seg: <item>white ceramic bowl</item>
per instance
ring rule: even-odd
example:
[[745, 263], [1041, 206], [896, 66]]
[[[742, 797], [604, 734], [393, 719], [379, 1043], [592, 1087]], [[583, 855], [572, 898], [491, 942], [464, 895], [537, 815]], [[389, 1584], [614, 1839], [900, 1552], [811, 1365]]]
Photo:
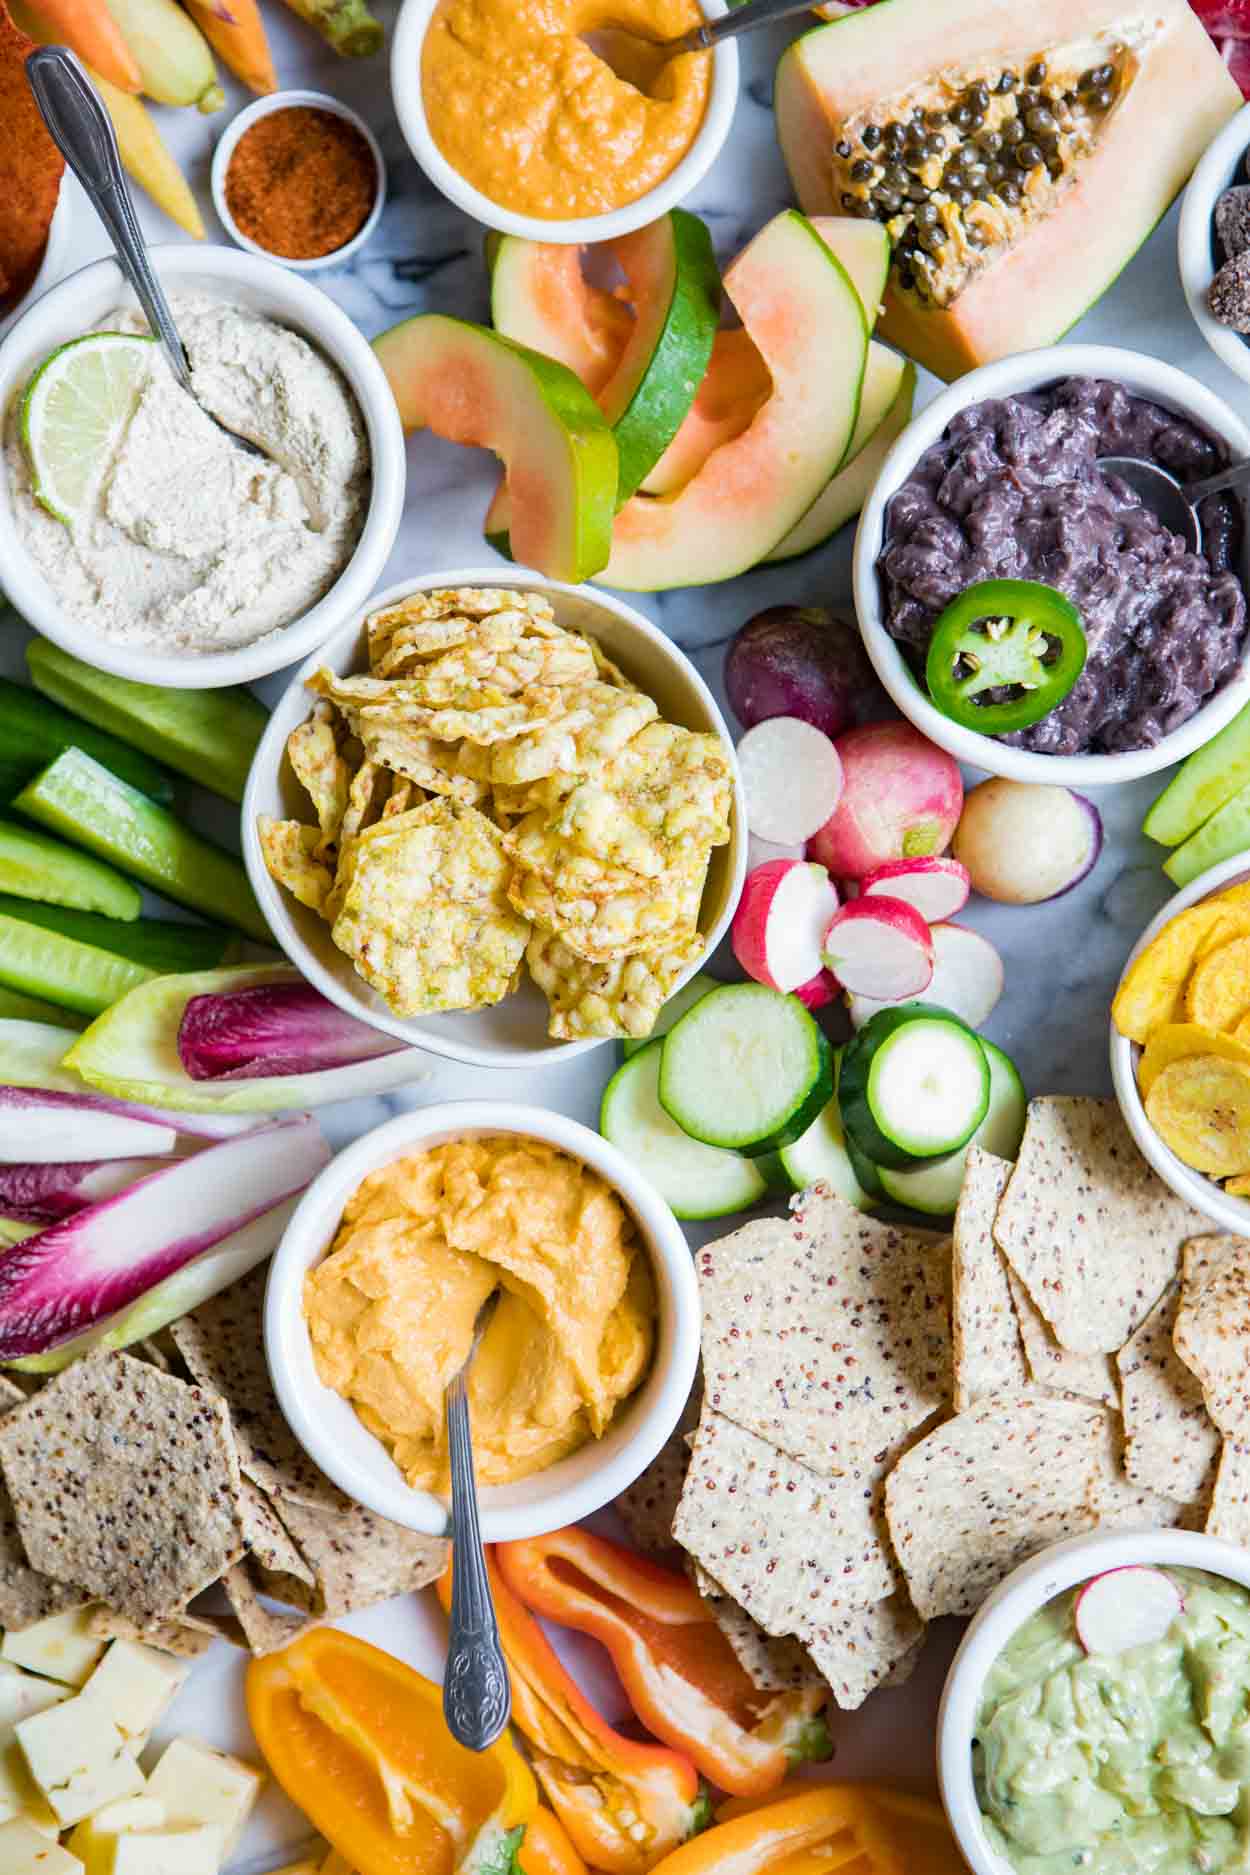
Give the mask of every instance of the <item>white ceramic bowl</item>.
[[[1101, 345], [1063, 344], [1012, 356], [976, 369], [948, 388], [914, 418], [891, 448], [860, 518], [854, 549], [854, 590], [857, 615], [866, 650], [882, 682], [899, 709], [925, 736], [961, 761], [991, 774], [1023, 782], [1085, 787], [1134, 780], [1174, 764], [1211, 739], [1250, 699], [1250, 646], [1233, 678], [1183, 725], [1153, 748], [1124, 753], [1056, 756], [1016, 749], [952, 722], [932, 704], [884, 624], [881, 588], [876, 563], [883, 544], [887, 506], [928, 448], [938, 441], [955, 414], [976, 403], [1038, 389], [1074, 375], [1116, 379], [1133, 391], [1194, 419], [1226, 443], [1234, 460], [1250, 456], [1250, 428], [1218, 396], [1188, 374], [1145, 354]], [[1250, 588], [1249, 561], [1239, 571]]]
[[994, 1850], [985, 1832], [973, 1785], [971, 1754], [977, 1711], [988, 1670], [1018, 1628], [1052, 1598], [1106, 1570], [1138, 1563], [1198, 1568], [1250, 1588], [1250, 1552], [1196, 1532], [1143, 1529], [1075, 1538], [1047, 1549], [1018, 1568], [988, 1598], [969, 1625], [946, 1679], [938, 1720], [938, 1769], [942, 1798], [960, 1851], [974, 1875], [1015, 1875], [1011, 1864]]
[[81, 220], [83, 198], [80, 186], [68, 170], [63, 176], [55, 210], [49, 229], [44, 255], [36, 276], [26, 294], [0, 317], [0, 339], [9, 331], [27, 309], [65, 275]]
[[409, 1112], [369, 1132], [337, 1156], [308, 1188], [288, 1225], [270, 1268], [265, 1305], [265, 1349], [278, 1402], [295, 1435], [321, 1469], [352, 1498], [393, 1522], [436, 1536], [447, 1530], [447, 1506], [442, 1498], [409, 1486], [381, 1442], [363, 1426], [353, 1407], [318, 1378], [302, 1305], [304, 1277], [326, 1254], [340, 1223], [344, 1205], [365, 1176], [396, 1159], [452, 1140], [510, 1134], [546, 1141], [583, 1162], [615, 1189], [632, 1215], [652, 1261], [658, 1304], [656, 1348], [651, 1371], [636, 1394], [621, 1407], [604, 1436], [542, 1472], [511, 1485], [485, 1488], [480, 1494], [482, 1534], [487, 1543], [535, 1536], [580, 1520], [606, 1504], [640, 1474], [670, 1436], [689, 1397], [699, 1355], [700, 1309], [692, 1256], [679, 1224], [649, 1183], [613, 1146], [579, 1123], [548, 1110], [502, 1101], [441, 1103]]
[[[725, 41], [713, 50], [712, 78], [704, 120], [686, 155], [663, 180], [637, 200], [619, 209], [596, 215], [562, 219], [532, 217], [509, 210], [472, 186], [443, 156], [431, 134], [424, 107], [421, 79], [422, 53], [426, 30], [440, 0], [405, 0], [392, 36], [391, 83], [394, 106], [404, 138], [423, 171], [445, 196], [476, 220], [503, 233], [559, 244], [588, 244], [617, 238], [653, 222], [687, 199], [702, 181], [727, 139], [736, 105], [739, 82], [739, 55], [736, 40]], [[702, 0], [702, 10], [708, 19], [720, 18], [729, 10], [726, 0]]]
[[1190, 311], [1199, 330], [1211, 350], [1243, 381], [1250, 384], [1250, 345], [1244, 337], [1217, 321], [1208, 310], [1207, 295], [1216, 271], [1213, 220], [1216, 201], [1232, 183], [1246, 180], [1241, 171], [1242, 157], [1250, 146], [1250, 104], [1236, 114], [1213, 141], [1194, 171], [1184, 195], [1178, 229], [1178, 257], [1181, 282]]
[[[284, 755], [287, 736], [307, 715], [314, 699], [304, 683], [322, 663], [339, 674], [366, 672], [368, 665], [364, 616], [416, 591], [463, 586], [501, 587], [544, 592], [551, 600], [560, 624], [592, 634], [632, 680], [656, 699], [663, 717], [691, 729], [718, 733], [732, 756], [732, 740], [713, 697], [691, 663], [654, 624], [612, 596], [497, 566], [443, 571], [401, 583], [378, 594], [300, 669], [273, 710], [251, 767], [242, 810], [243, 854], [251, 882], [275, 938], [303, 975], [347, 1013], [428, 1052], [485, 1067], [543, 1067], [601, 1044], [594, 1039], [562, 1042], [548, 1038], [546, 999], [525, 973], [520, 989], [493, 1007], [403, 1019], [394, 1015], [333, 943], [326, 922], [275, 884], [265, 867], [256, 831], [256, 816], [307, 817], [310, 809]], [[725, 933], [741, 892], [746, 866], [745, 808], [735, 760], [730, 843], [714, 850], [700, 920], [709, 954]], [[700, 967], [701, 959], [683, 975], [683, 982]]]
[[[212, 198], [219, 218], [232, 240], [245, 250], [276, 261], [292, 271], [306, 273], [344, 263], [366, 243], [380, 222], [387, 194], [387, 173], [383, 152], [374, 133], [362, 117], [333, 96], [313, 90], [286, 90], [259, 98], [239, 112], [220, 137], [215, 148], [210, 175]], [[242, 232], [229, 209], [226, 182], [230, 162], [241, 136], [258, 120], [277, 111], [301, 108], [328, 112], [352, 125], [367, 142], [374, 160], [378, 188], [373, 208], [354, 237], [328, 254], [310, 259], [296, 259], [273, 253]]]
[[[1113, 1021], [1110, 1026], [1110, 1057], [1114, 1091], [1130, 1131], [1144, 1157], [1162, 1179], [1178, 1196], [1217, 1222], [1223, 1229], [1250, 1236], [1250, 1200], [1228, 1196], [1220, 1185], [1188, 1166], [1164, 1143], [1147, 1116], [1137, 1083], [1136, 1068], [1143, 1049], [1118, 1032]], [[1120, 979], [1137, 956], [1176, 916], [1214, 893], [1250, 877], [1250, 853], [1243, 853], [1207, 870], [1176, 894], [1148, 925], [1127, 959]]]
[[[372, 492], [363, 530], [351, 559], [331, 589], [309, 610], [263, 641], [234, 650], [196, 656], [123, 646], [70, 619], [17, 538], [6, 475], [0, 474], [0, 587], [30, 626], [66, 650], [115, 675], [166, 687], [207, 688], [250, 682], [307, 655], [358, 610], [378, 580], [396, 538], [403, 507], [406, 463], [402, 425], [385, 375], [364, 335], [320, 288], [273, 260], [224, 246], [157, 245], [148, 250], [166, 290], [201, 291], [245, 305], [306, 336], [341, 371], [360, 407], [372, 455]], [[115, 260], [105, 258], [75, 272], [30, 307], [0, 344], [0, 412], [6, 411], [38, 363], [62, 343], [85, 332], [117, 306], [135, 303]]]

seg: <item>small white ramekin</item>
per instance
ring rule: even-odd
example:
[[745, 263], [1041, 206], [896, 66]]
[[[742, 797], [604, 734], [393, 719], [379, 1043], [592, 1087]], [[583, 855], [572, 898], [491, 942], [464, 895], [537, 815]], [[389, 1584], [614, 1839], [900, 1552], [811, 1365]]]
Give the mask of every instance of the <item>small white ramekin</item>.
[[[685, 156], [664, 179], [637, 200], [621, 208], [596, 215], [561, 219], [534, 218], [505, 208], [472, 186], [443, 156], [431, 134], [425, 112], [421, 78], [423, 43], [431, 18], [441, 0], [404, 0], [392, 37], [391, 78], [393, 102], [402, 133], [419, 166], [444, 195], [476, 220], [502, 233], [558, 244], [590, 244], [618, 238], [655, 221], [686, 200], [702, 181], [724, 145], [732, 123], [739, 86], [739, 54], [736, 40], [726, 40], [712, 50], [712, 78], [704, 121]], [[721, 18], [729, 9], [727, 0], [701, 0], [702, 10], [708, 19]]]
[[633, 1217], [652, 1263], [658, 1304], [657, 1336], [652, 1368], [639, 1390], [620, 1410], [605, 1434], [544, 1471], [513, 1484], [480, 1491], [482, 1535], [488, 1544], [539, 1535], [583, 1519], [610, 1501], [640, 1474], [672, 1433], [693, 1386], [699, 1351], [700, 1309], [693, 1260], [682, 1229], [648, 1181], [614, 1147], [588, 1128], [555, 1112], [501, 1100], [438, 1104], [404, 1114], [366, 1134], [338, 1155], [310, 1185], [292, 1217], [270, 1267], [265, 1308], [265, 1347], [275, 1393], [291, 1429], [317, 1465], [354, 1500], [396, 1523], [437, 1537], [447, 1532], [448, 1510], [443, 1498], [410, 1487], [383, 1445], [363, 1424], [352, 1405], [319, 1380], [303, 1310], [304, 1278], [326, 1253], [339, 1227], [345, 1203], [366, 1176], [397, 1159], [453, 1140], [508, 1134], [542, 1140], [579, 1159], [615, 1189]]
[[953, 722], [931, 703], [886, 625], [877, 561], [884, 541], [887, 507], [927, 449], [938, 441], [955, 415], [974, 404], [1036, 390], [1074, 375], [1118, 380], [1132, 391], [1191, 418], [1225, 442], [1234, 461], [1250, 457], [1250, 428], [1217, 394], [1170, 364], [1142, 353], [1094, 344], [1062, 344], [1015, 355], [978, 368], [954, 383], [916, 416], [892, 446], [861, 515], [854, 546], [854, 597], [861, 634], [879, 679], [901, 711], [925, 736], [963, 762], [994, 775], [1022, 782], [1087, 787], [1135, 780], [1176, 763], [1210, 740], [1250, 699], [1250, 642], [1240, 667], [1227, 684], [1184, 724], [1152, 748], [1116, 754], [1048, 755], [1014, 748]]
[[1019, 1567], [990, 1595], [968, 1627], [946, 1679], [938, 1720], [938, 1773], [944, 1805], [960, 1852], [974, 1875], [1015, 1875], [1012, 1864], [994, 1850], [984, 1828], [973, 1784], [971, 1750], [984, 1683], [991, 1666], [1018, 1628], [1044, 1605], [1067, 1590], [1107, 1570], [1138, 1564], [1188, 1567], [1219, 1575], [1250, 1589], [1250, 1552], [1199, 1533], [1170, 1529], [1141, 1529], [1077, 1537], [1049, 1548]]
[[77, 180], [67, 171], [63, 177], [42, 260], [36, 276], [26, 294], [0, 317], [0, 339], [4, 336], [36, 301], [65, 275], [68, 269], [75, 237], [81, 218], [82, 192]]
[[[1163, 1141], [1148, 1118], [1137, 1082], [1137, 1064], [1143, 1049], [1119, 1032], [1112, 1020], [1110, 1027], [1110, 1060], [1114, 1090], [1124, 1118], [1139, 1149], [1157, 1174], [1180, 1198], [1214, 1220], [1224, 1230], [1250, 1236], [1250, 1200], [1229, 1196], [1215, 1181], [1185, 1164]], [[1169, 901], [1146, 928], [1125, 963], [1120, 981], [1133, 961], [1161, 930], [1181, 913], [1202, 900], [1250, 876], [1250, 853], [1241, 853], [1201, 874]]]
[[[308, 655], [361, 607], [377, 582], [396, 539], [403, 508], [406, 474], [405, 444], [397, 405], [379, 361], [362, 333], [319, 287], [271, 259], [227, 247], [189, 244], [154, 245], [148, 251], [166, 290], [200, 291], [244, 305], [305, 336], [341, 371], [360, 408], [371, 452], [372, 490], [363, 530], [347, 565], [330, 590], [305, 613], [254, 645], [197, 656], [174, 650], [167, 654], [123, 645], [71, 619], [17, 538], [7, 477], [0, 472], [0, 588], [32, 628], [67, 650], [111, 674], [164, 687], [211, 688], [251, 682]], [[102, 259], [70, 275], [28, 308], [0, 344], [0, 412], [5, 412], [38, 364], [60, 345], [89, 330], [116, 307], [135, 303], [115, 259]]]
[[[215, 147], [210, 174], [211, 192], [216, 212], [230, 238], [247, 251], [275, 261], [293, 271], [306, 273], [345, 263], [371, 237], [381, 218], [387, 195], [387, 170], [379, 141], [361, 116], [333, 96], [313, 90], [286, 90], [259, 98], [239, 112], [222, 134]], [[356, 234], [342, 246], [325, 255], [307, 259], [290, 258], [267, 249], [242, 232], [228, 208], [227, 173], [240, 137], [258, 120], [277, 111], [299, 108], [321, 110], [339, 117], [356, 129], [368, 144], [374, 160], [378, 189], [371, 212]]]
[[1250, 383], [1250, 341], [1216, 320], [1208, 309], [1207, 296], [1216, 272], [1213, 218], [1216, 201], [1230, 185], [1246, 178], [1240, 174], [1243, 155], [1250, 146], [1250, 104], [1232, 118], [1210, 145], [1194, 171], [1183, 198], [1178, 230], [1178, 257], [1180, 276], [1188, 307], [1202, 337], [1218, 358], [1245, 383]]

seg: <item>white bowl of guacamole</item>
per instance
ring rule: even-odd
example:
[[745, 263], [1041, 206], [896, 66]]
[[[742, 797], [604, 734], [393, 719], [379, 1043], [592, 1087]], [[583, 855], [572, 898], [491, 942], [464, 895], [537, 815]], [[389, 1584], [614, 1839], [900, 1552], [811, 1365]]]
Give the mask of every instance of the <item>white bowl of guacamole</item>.
[[[1250, 1866], [1250, 1553], [1195, 1532], [1143, 1529], [1075, 1539], [1051, 1548], [1022, 1566], [988, 1599], [969, 1627], [948, 1675], [939, 1717], [938, 1756], [943, 1799], [962, 1854], [976, 1875], [1231, 1875]], [[1161, 1637], [1114, 1652], [1087, 1651], [1078, 1634], [1075, 1610], [1081, 1588], [1100, 1574], [1144, 1564], [1165, 1571], [1179, 1592], [1179, 1612]]]

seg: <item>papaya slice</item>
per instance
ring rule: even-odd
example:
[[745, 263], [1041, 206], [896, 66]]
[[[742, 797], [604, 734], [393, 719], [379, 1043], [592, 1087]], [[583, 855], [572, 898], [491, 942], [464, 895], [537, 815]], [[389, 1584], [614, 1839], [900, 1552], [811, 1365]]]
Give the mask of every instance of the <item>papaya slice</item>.
[[661, 495], [676, 492], [692, 479], [715, 449], [743, 434], [771, 393], [772, 384], [768, 369], [755, 343], [741, 326], [717, 331], [708, 367], [687, 415], [673, 440], [640, 486], [645, 494]]
[[775, 103], [779, 140], [800, 204], [810, 216], [843, 211], [884, 223], [895, 248], [880, 335], [945, 379], [1012, 352], [1052, 344], [1107, 289], [1167, 209], [1211, 139], [1241, 106], [1240, 92], [1187, 0], [1157, 0], [1140, 19], [1119, 0], [1051, 0], [1043, 12], [1022, 0], [986, 6], [983, 0], [888, 0], [817, 27], [789, 46], [778, 67]]
[[607, 564], [619, 458], [614, 436], [590, 393], [567, 366], [482, 327], [438, 313], [412, 317], [380, 335], [373, 344], [396, 399], [405, 431], [427, 427], [451, 442], [490, 448], [503, 460], [512, 514], [512, 552], [519, 561], [550, 577], [578, 584]]
[[835, 475], [793, 529], [766, 558], [769, 563], [788, 560], [816, 549], [859, 513], [878, 475], [887, 453], [911, 418], [917, 378], [916, 366], [874, 340], [869, 345], [859, 418], [846, 465]]

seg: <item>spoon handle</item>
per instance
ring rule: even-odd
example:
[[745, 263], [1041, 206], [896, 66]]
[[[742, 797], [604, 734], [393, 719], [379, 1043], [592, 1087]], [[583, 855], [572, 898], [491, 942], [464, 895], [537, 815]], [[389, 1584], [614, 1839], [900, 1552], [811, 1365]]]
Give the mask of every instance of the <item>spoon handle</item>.
[[738, 6], [726, 16], [706, 22], [682, 37], [676, 44], [682, 50], [700, 50], [709, 49], [724, 40], [804, 12], [810, 12], [812, 0], [747, 0], [747, 4]]
[[1206, 478], [1191, 484], [1182, 484], [1182, 492], [1192, 506], [1209, 495], [1228, 490], [1235, 490], [1250, 485], [1250, 461], [1244, 461], [1229, 466]]
[[463, 1370], [447, 1389], [446, 1402], [451, 1476], [453, 1575], [448, 1656], [444, 1684], [443, 1710], [451, 1735], [470, 1751], [483, 1751], [496, 1741], [508, 1723], [511, 1711], [510, 1685], [498, 1631], [480, 1531], [465, 1379]]
[[181, 386], [191, 392], [190, 366], [163, 290], [149, 259], [120, 157], [113, 125], [88, 75], [73, 53], [63, 46], [39, 47], [28, 58], [26, 68], [31, 89], [50, 133], [105, 224], [121, 266]]

